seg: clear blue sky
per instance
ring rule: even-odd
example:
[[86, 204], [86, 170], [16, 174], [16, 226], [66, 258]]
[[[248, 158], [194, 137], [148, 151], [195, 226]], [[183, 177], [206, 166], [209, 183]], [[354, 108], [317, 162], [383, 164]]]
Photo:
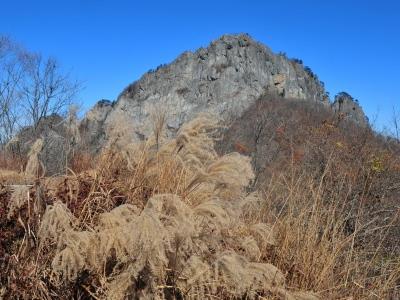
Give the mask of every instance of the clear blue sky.
[[34, 0], [2, 0], [0, 7], [0, 34], [8, 35], [28, 48], [58, 58], [65, 69], [72, 70], [73, 75], [84, 82], [86, 87], [80, 97], [86, 109], [102, 98], [115, 99], [125, 86], [138, 78], [149, 69], [171, 61], [184, 50], [194, 50], [225, 33], [245, 32], [269, 46], [273, 50], [286, 52], [288, 56], [301, 58], [324, 82], [331, 95], [343, 90], [347, 91], [359, 100], [371, 120], [378, 113], [378, 126], [385, 124], [390, 117], [392, 106], [400, 107], [400, 1], [391, 0], [369, 1], [316, 1], [307, 0], [301, 1], [253, 1], [249, 0], [211, 1], [150, 1], [54, 0], [50, 1]]

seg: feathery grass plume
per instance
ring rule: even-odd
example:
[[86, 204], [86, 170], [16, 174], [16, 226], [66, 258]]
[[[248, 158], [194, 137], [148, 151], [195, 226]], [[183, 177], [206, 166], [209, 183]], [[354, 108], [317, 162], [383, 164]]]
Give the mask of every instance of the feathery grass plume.
[[250, 158], [243, 156], [238, 153], [232, 153], [223, 156], [213, 161], [203, 170], [199, 168], [198, 173], [188, 186], [188, 190], [189, 190], [196, 186], [205, 182], [214, 184], [215, 194], [222, 198], [229, 199], [230, 197], [234, 197], [241, 194], [243, 188], [249, 185], [250, 181], [255, 177], [251, 167]]
[[150, 117], [152, 122], [152, 128], [153, 132], [152, 132], [154, 140], [154, 144], [155, 144], [157, 151], [159, 148], [161, 143], [164, 142], [165, 138], [166, 138], [165, 133], [165, 129], [166, 115], [165, 111], [162, 108], [158, 107], [151, 112]]
[[210, 285], [212, 284], [212, 280], [209, 279], [212, 273], [212, 269], [208, 262], [204, 261], [204, 259], [197, 255], [193, 255], [186, 261], [183, 269], [178, 278], [177, 282], [177, 286], [182, 295], [184, 295], [185, 299], [207, 299], [207, 295], [211, 295], [210, 290]]
[[159, 194], [161, 195], [156, 195], [149, 199], [142, 213], [156, 214], [166, 229], [173, 234], [177, 234], [180, 236], [190, 236], [194, 235], [195, 229], [193, 221], [193, 212], [191, 208], [180, 199], [177, 195], [169, 194]]
[[99, 216], [99, 227], [106, 229], [111, 229], [119, 226], [123, 226], [127, 225], [135, 219], [140, 213], [139, 209], [135, 206], [130, 204], [124, 204], [115, 208], [109, 212], [104, 213]]
[[212, 115], [208, 114], [200, 114], [195, 118], [182, 126], [178, 132], [177, 137], [169, 144], [165, 144], [166, 147], [161, 149], [161, 153], [165, 150], [170, 153], [171, 144], [178, 155], [188, 166], [199, 167], [201, 168], [204, 164], [214, 160], [218, 157], [216, 152], [214, 149], [214, 144], [218, 130], [220, 127], [218, 119]]
[[246, 220], [258, 220], [262, 218], [263, 214], [265, 214], [265, 211], [261, 210], [261, 208], [265, 207], [265, 203], [267, 199], [263, 198], [259, 192], [255, 191], [256, 192], [252, 192], [241, 199], [237, 202], [238, 208], [241, 212], [241, 217]]
[[231, 221], [231, 217], [228, 213], [224, 208], [220, 200], [218, 199], [214, 199], [200, 204], [194, 208], [194, 212], [196, 216], [200, 217], [201, 223], [210, 228], [214, 231], [229, 225]]
[[16, 185], [18, 186], [14, 186], [14, 189], [11, 195], [8, 205], [8, 211], [7, 218], [10, 219], [14, 216], [17, 211], [29, 200], [29, 186], [25, 185]]
[[241, 249], [243, 249], [244, 255], [247, 258], [253, 261], [259, 261], [259, 260], [261, 256], [261, 251], [258, 245], [258, 242], [251, 236], [246, 236], [240, 243]]
[[39, 158], [39, 155], [43, 148], [44, 143], [42, 138], [38, 138], [34, 143], [31, 147], [31, 148], [28, 154], [28, 161], [25, 170], [25, 175], [32, 178], [36, 178], [38, 177], [40, 168], [42, 165]]
[[137, 142], [135, 138], [135, 129], [132, 120], [126, 113], [122, 112], [119, 114], [114, 116], [108, 123], [105, 130], [106, 132], [106, 139], [107, 141], [102, 151], [100, 166], [101, 165], [105, 167], [111, 163], [111, 165], [116, 158], [122, 161], [133, 171], [137, 162], [141, 159], [136, 154], [140, 152], [140, 149], [142, 153], [148, 148], [144, 146], [146, 143]]
[[211, 115], [203, 114], [189, 122], [181, 127], [175, 139], [167, 141], [160, 146], [156, 144], [154, 136], [149, 138], [144, 144], [142, 148], [146, 153], [145, 165], [146, 165], [145, 177], [150, 181], [157, 180], [160, 168], [160, 166], [164, 166], [163, 169], [166, 170], [165, 164], [169, 163], [173, 167], [184, 167], [192, 171], [202, 167], [205, 162], [213, 159], [218, 156], [214, 150], [214, 139], [213, 135], [219, 126], [217, 121]]
[[138, 275], [141, 270], [146, 266], [153, 272], [159, 274], [164, 272], [163, 268], [167, 263], [167, 259], [165, 256], [165, 247], [168, 247], [168, 234], [157, 217], [147, 213], [142, 213], [126, 226], [121, 226], [99, 232], [100, 243], [99, 249], [104, 258], [110, 254], [113, 248], [116, 253], [117, 259], [121, 261], [127, 261], [131, 255], [136, 259], [134, 266], [134, 275]]
[[[152, 137], [138, 145], [127, 144], [122, 147], [127, 155], [122, 155], [120, 146], [108, 150], [116, 151], [117, 160], [107, 162], [111, 167], [117, 161], [120, 167], [116, 173], [100, 171], [95, 185], [91, 189], [91, 195], [104, 192], [106, 180], [110, 180], [116, 189], [121, 188], [130, 198], [124, 204], [104, 206], [100, 209], [93, 209], [91, 220], [81, 217], [75, 219], [64, 204], [58, 201], [46, 210], [39, 232], [40, 241], [49, 241], [58, 247], [53, 250], [52, 271], [66, 283], [75, 281], [83, 274], [91, 274], [93, 280], [102, 284], [96, 287], [94, 296], [103, 299], [124, 299], [129, 298], [150, 299], [206, 299], [211, 297], [256, 299], [260, 295], [272, 295], [282, 298], [288, 297], [282, 273], [265, 261], [267, 247], [274, 243], [271, 227], [263, 223], [261, 218], [248, 218], [261, 204], [257, 195], [246, 195], [245, 190], [253, 177], [249, 159], [236, 153], [219, 157], [213, 148], [217, 126], [216, 120], [204, 115], [183, 126], [176, 139], [165, 141], [160, 138], [158, 142]], [[88, 198], [85, 208], [93, 205], [94, 199]], [[125, 162], [130, 159], [130, 166]]]
[[44, 242], [47, 240], [57, 242], [57, 245], [59, 245], [59, 240], [61, 239], [64, 232], [69, 232], [73, 230], [73, 224], [76, 223], [76, 220], [65, 204], [60, 201], [56, 201], [54, 204], [47, 207], [42, 219], [38, 233], [38, 237]]
[[79, 145], [81, 141], [81, 138], [79, 130], [77, 113], [78, 109], [79, 108], [75, 105], [71, 105], [70, 104], [66, 122], [67, 132], [69, 140], [70, 145], [72, 146]]
[[[159, 292], [157, 286], [167, 286], [171, 277], [180, 293], [186, 293], [188, 299], [196, 298], [194, 293], [200, 293], [204, 296], [212, 292], [210, 285], [223, 285], [224, 293], [234, 296], [255, 294], [259, 289], [274, 293], [273, 286], [275, 285], [283, 287], [281, 276], [271, 265], [249, 263], [244, 257], [234, 253], [224, 254], [224, 247], [216, 244], [220, 238], [218, 233], [214, 232], [215, 238], [205, 232], [200, 216], [212, 218], [219, 214], [223, 220], [223, 205], [216, 199], [214, 205], [205, 202], [193, 210], [176, 195], [164, 194], [151, 197], [142, 212], [138, 215], [137, 209], [130, 205], [123, 205], [99, 216], [99, 225], [93, 232], [73, 230], [71, 226], [64, 226], [65, 230], [60, 231], [59, 250], [52, 262], [53, 271], [69, 281], [75, 280], [81, 271], [101, 272], [113, 251], [120, 266], [126, 266], [120, 273], [116, 273], [110, 277], [106, 289], [110, 293], [117, 288], [125, 287], [126, 293], [118, 292], [123, 299], [128, 293], [136, 294], [143, 291], [129, 291], [146, 272], [145, 279], [146, 293], [155, 295]], [[248, 236], [242, 243], [250, 259], [258, 260], [260, 256], [256, 240]], [[208, 261], [203, 261], [198, 257], [199, 253], [206, 253], [213, 249], [222, 255], [214, 261], [210, 252]], [[214, 222], [216, 227], [233, 226], [226, 220]], [[269, 279], [270, 282], [259, 283], [261, 277]], [[275, 272], [274, 277], [267, 272]], [[45, 215], [44, 222], [49, 222]], [[238, 277], [248, 276], [242, 280]], [[61, 212], [66, 213], [64, 206]], [[47, 211], [52, 213], [54, 208]], [[108, 298], [115, 296], [108, 294]], [[121, 279], [120, 283], [114, 282]], [[52, 226], [58, 228], [63, 226]]]
[[132, 285], [133, 280], [132, 276], [129, 270], [125, 270], [125, 271], [113, 276], [109, 278], [105, 285], [105, 292], [108, 298], [106, 299], [114, 300], [129, 299], [130, 295], [131, 296], [129, 291], [132, 289], [133, 283]]
[[85, 258], [78, 252], [69, 247], [66, 248], [57, 253], [56, 254], [51, 264], [52, 270], [57, 275], [63, 279], [61, 280], [71, 281], [75, 279], [78, 275], [80, 271], [84, 269], [85, 263]]
[[283, 273], [274, 266], [270, 264], [262, 263], [252, 263], [242, 256], [241, 256], [234, 252], [227, 252], [222, 254], [214, 264], [213, 278], [215, 283], [212, 286], [214, 293], [222, 286], [226, 293], [232, 297], [241, 297], [242, 295], [246, 295], [251, 299], [257, 299], [257, 292], [274, 292], [276, 288], [283, 288], [285, 279]]
[[208, 277], [211, 272], [211, 268], [209, 264], [203, 260], [200, 256], [196, 255], [192, 255], [185, 263], [185, 265], [181, 273], [181, 277], [179, 281], [180, 287], [183, 291], [188, 290], [189, 286], [190, 287], [200, 286], [207, 282]]
[[[146, 158], [145, 162], [146, 168], [144, 176], [151, 182], [162, 180], [160, 169], [166, 171], [171, 171], [169, 176], [173, 176], [173, 171], [189, 173], [196, 171], [207, 163], [218, 157], [214, 149], [214, 143], [217, 136], [217, 132], [220, 127], [217, 119], [213, 116], [209, 114], [200, 114], [198, 117], [183, 125], [174, 139], [167, 141], [158, 147], [155, 144], [154, 137], [150, 137], [145, 143], [145, 147], [143, 148], [146, 152]], [[183, 168], [186, 171], [178, 170]], [[170, 168], [167, 167], [169, 164]]]
[[249, 229], [251, 234], [257, 242], [259, 247], [264, 250], [265, 248], [269, 246], [273, 246], [277, 243], [275, 234], [271, 226], [265, 223], [258, 223], [250, 226]]
[[100, 256], [98, 251], [99, 243], [98, 236], [92, 231], [83, 231], [67, 230], [62, 233], [58, 243], [58, 251], [52, 261], [51, 265], [53, 273], [55, 274], [64, 281], [72, 281], [77, 278], [81, 271], [86, 270], [101, 272], [101, 269], [95, 269], [104, 262]]

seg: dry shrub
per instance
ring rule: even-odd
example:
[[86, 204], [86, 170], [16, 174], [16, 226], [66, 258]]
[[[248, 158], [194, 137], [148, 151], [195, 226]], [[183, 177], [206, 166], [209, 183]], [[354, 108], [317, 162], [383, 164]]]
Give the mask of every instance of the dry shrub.
[[[288, 169], [282, 168], [261, 191], [252, 191], [250, 187], [255, 180], [249, 158], [236, 153], [218, 155], [214, 149], [220, 127], [218, 121], [212, 116], [202, 115], [182, 127], [174, 139], [164, 137], [162, 126], [164, 120], [161, 115], [155, 118], [154, 134], [144, 141], [134, 142], [124, 124], [110, 131], [115, 137], [100, 156], [92, 170], [66, 176], [40, 179], [29, 193], [32, 201], [47, 204], [46, 211], [33, 212], [24, 206], [12, 210], [19, 213], [19, 221], [10, 221], [7, 228], [16, 228], [20, 230], [7, 245], [5, 259], [7, 270], [1, 277], [0, 290], [9, 298], [49, 299], [53, 298], [78, 299], [308, 299], [352, 297], [357, 298], [386, 298], [395, 295], [395, 288], [399, 283], [399, 262], [381, 249], [383, 239], [392, 227], [366, 221], [368, 206], [352, 200], [360, 199], [370, 191], [370, 185], [363, 191], [354, 193], [348, 177], [337, 176], [341, 164], [336, 163], [337, 157], [331, 156], [321, 173], [304, 171], [300, 163], [292, 163]], [[372, 171], [375, 176], [380, 169], [382, 165], [371, 160]], [[12, 194], [6, 189], [0, 196], [9, 202]], [[379, 161], [389, 158], [379, 156]], [[28, 228], [29, 236], [23, 228]]]
[[95, 164], [95, 159], [92, 154], [91, 154], [87, 151], [78, 151], [80, 152], [75, 152], [71, 158], [68, 167], [70, 169], [74, 172], [78, 174], [83, 172], [86, 171], [93, 169]]
[[332, 299], [347, 297], [354, 297], [358, 299], [391, 299], [399, 296], [400, 264], [397, 254], [385, 246], [387, 237], [395, 232], [399, 211], [389, 214], [384, 221], [378, 212], [371, 217], [370, 206], [361, 200], [353, 199], [352, 191], [355, 187], [350, 184], [347, 178], [342, 178], [341, 182], [330, 181], [336, 174], [329, 164], [321, 177], [315, 177], [299, 169], [293, 169], [292, 174], [287, 173], [271, 180], [266, 191], [265, 197], [271, 200], [264, 203], [268, 212], [265, 216], [274, 224], [274, 231], [276, 235], [276, 246], [273, 254], [270, 258], [272, 263], [288, 273], [286, 277], [288, 285], [300, 290], [311, 290], [318, 291]]
[[22, 157], [22, 155], [15, 154], [10, 152], [10, 151], [5, 150], [1, 150], [0, 153], [0, 169], [12, 170], [13, 171], [20, 172], [24, 169], [23, 168], [26, 163], [26, 159]]
[[27, 179], [23, 171], [26, 164], [26, 159], [20, 155], [14, 154], [9, 151], [5, 150], [0, 150], [0, 182], [7, 184], [22, 184], [27, 182]]
[[20, 172], [14, 171], [7, 169], [0, 169], [0, 182], [3, 184], [9, 185], [10, 184], [22, 184], [27, 183], [31, 180], [25, 176], [26, 175]]
[[343, 120], [328, 109], [310, 102], [263, 97], [229, 127], [220, 146], [223, 153], [236, 148], [236, 141], [240, 141], [251, 149], [252, 161], [256, 176], [255, 185], [263, 194], [264, 201], [258, 214], [253, 215], [274, 224], [277, 241], [273, 256], [268, 257], [274, 265], [287, 272], [287, 285], [302, 290], [314, 290], [331, 299], [350, 297], [358, 298], [395, 299], [399, 298], [400, 282], [400, 221], [398, 201], [400, 193], [400, 174], [399, 170], [400, 148], [397, 142], [380, 135], [369, 128], [361, 128], [352, 122]]
[[19, 210], [29, 199], [29, 186], [23, 185], [18, 185], [16, 186], [15, 186], [10, 198], [7, 218], [9, 219], [14, 216], [15, 212]]
[[[125, 143], [117, 142], [108, 146], [92, 175], [86, 173], [43, 180], [41, 184], [49, 204], [37, 225], [39, 242], [37, 250], [38, 260], [43, 263], [35, 270], [49, 281], [48, 286], [59, 292], [81, 293], [91, 297], [108, 299], [145, 298], [173, 299], [240, 298], [257, 299], [261, 296], [268, 297], [297, 299], [294, 292], [286, 289], [284, 273], [267, 261], [265, 253], [272, 250], [276, 241], [272, 226], [255, 217], [263, 201], [256, 192], [249, 195], [245, 192], [253, 177], [249, 159], [237, 153], [220, 156], [213, 150], [219, 124], [213, 117], [202, 115], [196, 119], [182, 127], [174, 139], [161, 138], [160, 124], [156, 125], [153, 136], [140, 143]], [[75, 282], [83, 282], [81, 286], [76, 287]]]

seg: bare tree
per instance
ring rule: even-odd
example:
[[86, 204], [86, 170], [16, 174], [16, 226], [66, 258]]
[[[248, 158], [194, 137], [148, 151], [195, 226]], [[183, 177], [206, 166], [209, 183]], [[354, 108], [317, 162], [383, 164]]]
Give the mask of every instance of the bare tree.
[[62, 72], [58, 63], [54, 58], [44, 58], [39, 54], [25, 53], [20, 54], [20, 60], [23, 66], [25, 73], [20, 85], [20, 89], [22, 94], [22, 106], [26, 112], [31, 124], [36, 126], [41, 119], [49, 115], [56, 113], [58, 114], [64, 112], [72, 103], [76, 95], [80, 88], [80, 84], [70, 80], [69, 75]]
[[23, 72], [20, 64], [19, 64], [15, 54], [15, 49], [9, 39], [4, 37], [0, 37], [0, 145], [5, 144], [15, 133], [18, 128], [18, 124], [17, 121], [19, 116], [18, 111], [19, 102], [21, 95], [18, 86], [23, 76]]
[[394, 130], [393, 135], [397, 140], [398, 141], [400, 141], [400, 111], [396, 110], [397, 109], [393, 106], [392, 118], [393, 132]]
[[41, 54], [29, 52], [18, 45], [7, 37], [0, 36], [0, 144], [4, 145], [21, 127], [26, 125], [37, 126], [40, 120], [54, 113], [59, 114], [66, 112], [67, 108], [74, 102], [76, 94], [79, 92], [81, 86], [79, 82], [71, 80], [69, 74], [63, 72], [57, 61], [53, 58], [45, 58]]

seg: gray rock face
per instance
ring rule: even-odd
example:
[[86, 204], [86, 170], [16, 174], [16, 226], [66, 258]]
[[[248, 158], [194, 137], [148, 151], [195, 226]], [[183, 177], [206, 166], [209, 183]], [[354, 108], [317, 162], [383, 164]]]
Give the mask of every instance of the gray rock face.
[[41, 138], [43, 139], [44, 143], [43, 148], [39, 155], [39, 160], [43, 163], [44, 169], [45, 174], [49, 176], [54, 175], [65, 174], [66, 170], [67, 161], [69, 153], [69, 146], [68, 139], [52, 129], [43, 133]]
[[40, 154], [47, 175], [63, 173], [72, 153], [80, 150], [97, 153], [109, 142], [120, 139], [131, 141], [145, 139], [153, 130], [153, 114], [164, 113], [166, 118], [167, 134], [174, 135], [183, 123], [191, 119], [201, 112], [212, 112], [228, 123], [241, 117], [257, 100], [268, 101], [261, 95], [271, 95], [276, 98], [285, 98], [306, 100], [308, 104], [319, 105], [337, 112], [339, 116], [354, 121], [361, 126], [368, 126], [368, 122], [360, 106], [351, 96], [344, 92], [339, 94], [331, 105], [322, 83], [314, 73], [297, 59], [288, 59], [285, 55], [275, 54], [267, 47], [255, 41], [247, 35], [225, 35], [213, 42], [206, 48], [201, 48], [194, 52], [185, 52], [171, 63], [144, 74], [142, 78], [128, 86], [120, 95], [116, 101], [100, 100], [86, 115], [77, 127], [76, 117], [64, 119], [56, 115], [49, 116], [40, 121], [37, 126], [23, 129], [7, 146], [10, 152], [25, 156], [34, 142], [39, 138], [43, 139], [43, 148]]
[[184, 122], [194, 117], [197, 113], [207, 111], [215, 113], [225, 120], [238, 117], [265, 92], [276, 93], [285, 98], [305, 99], [329, 105], [329, 100], [322, 84], [312, 72], [297, 61], [288, 59], [285, 55], [276, 55], [267, 47], [255, 41], [249, 35], [242, 34], [238, 35], [225, 35], [213, 42], [206, 48], [201, 48], [194, 52], [185, 52], [170, 64], [158, 68], [145, 74], [141, 79], [128, 86], [121, 94], [114, 105], [108, 105], [98, 104], [90, 111], [82, 122], [81, 127], [86, 127], [90, 133], [86, 138], [88, 144], [92, 145], [92, 149], [99, 149], [107, 139], [107, 128], [119, 122], [122, 115], [131, 121], [134, 129], [134, 138], [138, 139], [148, 136], [151, 131], [151, 115], [156, 111], [161, 111], [166, 114], [169, 133], [173, 134], [180, 126]]
[[369, 124], [369, 122], [357, 100], [356, 100], [346, 92], [342, 92], [335, 96], [335, 99], [331, 106], [335, 112], [345, 119], [350, 120], [354, 122], [363, 127], [367, 127]]
[[23, 129], [7, 144], [6, 149], [15, 155], [27, 156], [32, 146], [37, 139], [41, 138], [43, 141], [43, 147], [39, 156], [44, 168], [45, 175], [54, 175], [66, 172], [65, 171], [67, 153], [69, 149], [69, 145], [67, 137], [68, 135], [65, 120], [61, 116], [54, 114], [44, 118], [38, 123], [36, 127], [31, 126]]
[[52, 131], [62, 136], [66, 136], [66, 130], [64, 126], [64, 120], [60, 115], [54, 114], [40, 120], [36, 127], [30, 126], [24, 128], [6, 145], [6, 149], [11, 152], [18, 155], [26, 156], [28, 153], [33, 143], [39, 138], [41, 138], [49, 132]]
[[87, 148], [91, 152], [96, 152], [100, 150], [99, 147], [105, 143], [106, 136], [104, 127], [106, 118], [111, 111], [113, 107], [113, 101], [103, 99], [97, 102], [95, 106], [86, 114], [84, 119], [80, 122], [79, 126], [79, 130], [81, 137], [82, 143], [81, 147], [86, 150]]

